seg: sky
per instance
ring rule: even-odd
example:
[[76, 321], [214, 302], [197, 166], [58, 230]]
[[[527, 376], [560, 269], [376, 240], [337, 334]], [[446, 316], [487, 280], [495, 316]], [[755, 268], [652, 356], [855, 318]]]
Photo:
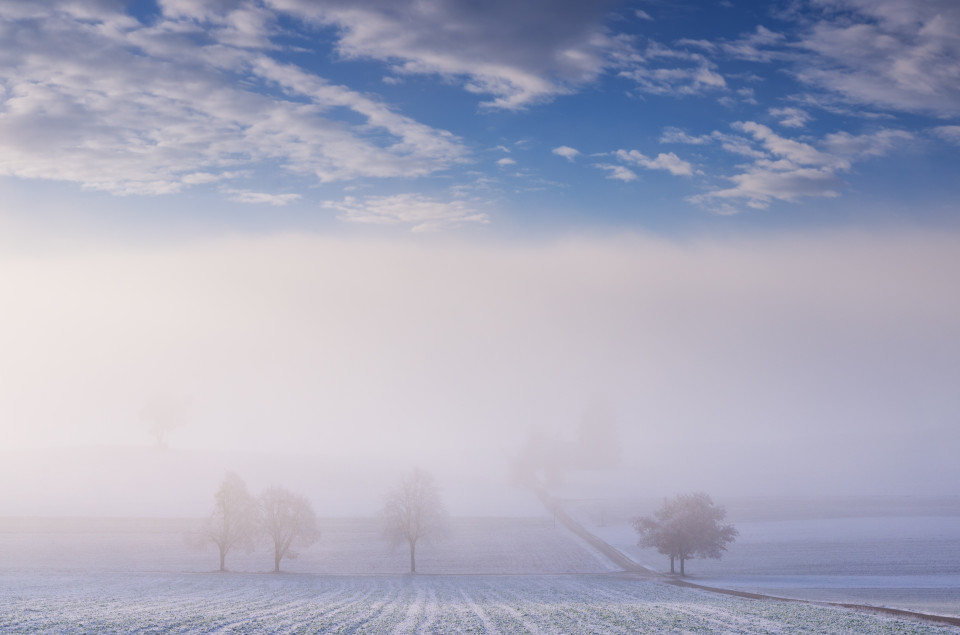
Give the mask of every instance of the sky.
[[807, 0], [763, 2], [352, 0], [0, 0], [0, 427], [9, 453], [69, 447], [149, 447], [149, 404], [175, 403], [183, 423], [164, 440], [173, 450], [297, 453], [355, 463], [385, 460], [500, 472], [532, 429], [570, 440], [591, 404], [603, 403], [619, 426], [624, 464], [656, 495], [711, 485], [725, 492], [956, 494], [960, 445], [960, 325], [958, 204], [960, 156], [960, 5], [951, 0]]
[[509, 233], [624, 226], [654, 231], [868, 223], [907, 216], [933, 223], [953, 221], [957, 153], [960, 149], [960, 11], [951, 0], [813, 0], [805, 2], [615, 2], [609, 1], [379, 2], [176, 0], [44, 1], [0, 3], [2, 176], [9, 213], [28, 215], [68, 200], [80, 210], [151, 208], [142, 221], [212, 215], [215, 226], [310, 227], [343, 232], [349, 228]]

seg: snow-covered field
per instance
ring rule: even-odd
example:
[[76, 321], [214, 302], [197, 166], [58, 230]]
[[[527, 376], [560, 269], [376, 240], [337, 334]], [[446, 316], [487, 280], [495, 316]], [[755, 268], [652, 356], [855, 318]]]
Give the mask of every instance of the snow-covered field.
[[719, 632], [730, 633], [958, 633], [957, 629], [860, 612], [800, 604], [744, 599], [676, 587], [659, 580], [617, 573], [605, 558], [551, 518], [454, 518], [446, 537], [418, 548], [418, 577], [403, 575], [408, 563], [405, 549], [393, 550], [380, 539], [376, 520], [368, 518], [321, 519], [322, 540], [282, 566], [286, 574], [269, 574], [273, 561], [264, 546], [251, 553], [232, 553], [227, 562], [233, 573], [216, 574], [216, 549], [192, 545], [189, 537], [199, 521], [178, 519], [0, 519], [0, 632], [7, 633], [419, 632], [556, 633]]
[[[729, 506], [730, 518], [741, 533], [721, 560], [692, 560], [687, 563], [687, 574], [697, 584], [812, 600], [868, 604], [960, 617], [960, 512], [955, 501], [922, 501], [869, 499], [848, 501], [761, 501], [735, 501]], [[652, 513], [659, 502], [580, 500], [568, 503], [567, 509], [591, 531], [639, 563], [659, 571], [669, 570], [669, 559], [653, 550], [636, 547], [637, 535], [628, 522], [631, 515]]]
[[304, 574], [29, 573], [0, 573], [0, 633], [284, 633], [288, 632], [425, 633], [815, 633], [957, 633], [957, 629], [865, 613], [793, 603], [750, 600], [679, 588], [649, 579], [599, 575], [540, 576], [324, 576]]
[[[217, 549], [212, 545], [194, 545], [191, 535], [200, 521], [185, 519], [0, 519], [0, 571], [46, 571], [207, 572], [218, 568]], [[551, 518], [453, 518], [444, 537], [417, 545], [417, 569], [421, 573], [489, 574], [597, 573], [616, 570], [612, 563]], [[374, 518], [320, 519], [321, 538], [314, 546], [299, 550], [298, 558], [283, 560], [282, 569], [289, 572], [337, 574], [405, 573], [409, 568], [409, 554], [403, 546], [393, 548], [381, 539], [379, 524]], [[250, 572], [272, 571], [272, 552], [263, 544], [250, 553], [235, 551], [228, 556], [227, 567], [233, 571]]]

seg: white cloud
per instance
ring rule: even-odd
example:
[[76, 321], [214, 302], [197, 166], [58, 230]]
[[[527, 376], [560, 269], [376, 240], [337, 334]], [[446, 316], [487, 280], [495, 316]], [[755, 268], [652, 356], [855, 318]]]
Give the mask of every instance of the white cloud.
[[274, 206], [283, 206], [301, 199], [301, 195], [293, 193], [280, 194], [276, 194], [246, 190], [228, 189], [223, 189], [224, 193], [228, 194], [229, 200], [240, 203], [259, 204], [268, 204]]
[[734, 41], [723, 45], [724, 51], [737, 58], [760, 62], [766, 62], [784, 57], [775, 47], [785, 43], [786, 38], [783, 34], [774, 32], [759, 24], [753, 32]]
[[755, 122], [735, 122], [733, 125], [734, 129], [750, 134], [764, 146], [767, 151], [776, 156], [800, 165], [849, 167], [849, 163], [844, 159], [821, 152], [809, 144], [786, 138], [776, 134], [768, 127]]
[[[623, 60], [624, 69], [618, 75], [633, 80], [641, 90], [652, 94], [681, 96], [701, 94], [710, 91], [725, 90], [727, 86], [725, 78], [715, 70], [715, 64], [702, 54], [681, 48], [670, 48], [652, 41], [643, 52], [635, 52]], [[698, 41], [683, 41], [688, 46], [703, 48]]]
[[700, 39], [682, 38], [676, 41], [676, 45], [679, 47], [690, 48], [698, 48], [711, 53], [716, 51], [718, 47], [715, 43], [708, 40]]
[[630, 169], [620, 165], [603, 163], [599, 163], [595, 166], [609, 172], [606, 178], [611, 179], [620, 180], [624, 182], [630, 182], [638, 179], [638, 176]]
[[933, 131], [936, 135], [943, 139], [958, 145], [960, 145], [960, 126], [956, 125], [950, 125], [946, 126], [939, 126], [934, 128]]
[[448, 0], [421, 2], [409, 0], [267, 0], [271, 6], [318, 23], [338, 27], [338, 50], [344, 57], [382, 60], [393, 64], [396, 74], [438, 74], [459, 82], [469, 91], [494, 97], [482, 105], [493, 108], [518, 109], [574, 91], [579, 86], [596, 78], [609, 64], [609, 54], [617, 46], [602, 24], [606, 7], [605, 3], [587, 3], [576, 0], [529, 0], [525, 2], [467, 3]]
[[750, 137], [740, 137], [717, 132], [699, 137], [690, 137], [681, 131], [670, 130], [667, 138], [676, 142], [691, 139], [693, 143], [719, 142], [724, 149], [730, 152], [751, 157], [753, 162], [740, 168], [740, 172], [726, 178], [734, 187], [720, 188], [687, 198], [692, 202], [720, 213], [735, 213], [740, 210], [731, 202], [741, 201], [751, 208], [763, 209], [775, 201], [793, 202], [803, 197], [839, 197], [842, 181], [840, 174], [850, 169], [855, 161], [887, 154], [898, 146], [913, 139], [913, 134], [901, 130], [885, 129], [862, 135], [854, 135], [845, 132], [833, 133], [811, 142], [787, 138], [775, 133], [768, 127], [755, 122], [737, 122], [732, 126]]
[[323, 208], [340, 212], [338, 218], [345, 221], [369, 224], [390, 225], [410, 225], [412, 231], [417, 232], [438, 230], [465, 223], [477, 223], [484, 224], [489, 222], [488, 215], [474, 209], [463, 200], [443, 201], [417, 194], [400, 194], [388, 196], [370, 196], [363, 199], [348, 196], [341, 201], [327, 201], [321, 204]]
[[[734, 187], [715, 190], [706, 194], [692, 196], [688, 200], [709, 208], [718, 200], [743, 199], [750, 208], [761, 209], [765, 208], [775, 200], [792, 202], [801, 197], [839, 197], [838, 189], [840, 182], [833, 170], [827, 168], [767, 167], [756, 165], [744, 172], [728, 178], [734, 183]], [[732, 211], [725, 207], [721, 207], [719, 211]]]
[[780, 125], [793, 128], [803, 128], [812, 117], [805, 111], [801, 109], [792, 107], [785, 107], [781, 108], [770, 108], [768, 112], [772, 116], [780, 119]]
[[698, 136], [693, 136], [678, 128], [668, 127], [663, 132], [660, 139], [660, 143], [678, 143], [696, 145], [702, 145], [712, 142], [710, 135]]
[[580, 153], [577, 149], [567, 146], [560, 146], [553, 149], [552, 153], [567, 159], [568, 161], [573, 162], [574, 160]]
[[754, 147], [750, 139], [741, 136], [715, 131], [705, 135], [693, 136], [678, 128], [666, 128], [660, 138], [660, 143], [677, 143], [691, 145], [702, 145], [719, 142], [722, 148], [728, 152], [755, 159], [761, 159], [767, 157], [767, 153]]
[[[299, 68], [275, 62], [254, 47], [257, 29], [269, 31], [270, 20], [256, 21], [245, 4], [222, 19], [232, 34], [215, 30], [213, 42], [197, 36], [216, 13], [216, 3], [169, 2], [154, 24], [148, 26], [113, 10], [113, 5], [85, 5], [85, 13], [77, 14], [75, 4], [31, 4], [30, 20], [16, 20], [15, 5], [0, 5], [4, 33], [0, 40], [0, 138], [0, 174], [75, 182], [87, 188], [122, 194], [158, 194], [178, 191], [184, 187], [228, 178], [228, 173], [270, 165], [325, 181], [373, 177], [419, 176], [442, 170], [465, 159], [466, 150], [454, 136], [404, 117], [370, 97], [330, 83]], [[357, 123], [347, 123], [335, 114], [337, 109], [349, 111]], [[265, 94], [280, 87], [282, 94]], [[240, 46], [241, 31], [248, 39]]]
[[903, 0], [833, 0], [825, 5], [824, 14], [800, 40], [798, 44], [815, 55], [813, 64], [797, 72], [801, 79], [839, 93], [854, 101], [900, 110], [946, 114], [960, 114], [960, 6], [954, 0], [926, 0], [922, 2]]
[[249, 0], [159, 0], [158, 4], [166, 18], [201, 25], [206, 35], [225, 45], [253, 49], [265, 49], [273, 47], [269, 38], [277, 30], [275, 13]]
[[795, 12], [797, 31], [788, 37], [759, 26], [755, 32], [724, 46], [726, 52], [736, 57], [760, 62], [785, 61], [800, 81], [839, 96], [849, 103], [901, 111], [953, 116], [960, 112], [960, 4], [952, 0], [807, 0], [803, 12]]
[[876, 132], [860, 135], [855, 135], [845, 132], [834, 133], [826, 135], [822, 144], [825, 149], [835, 155], [853, 159], [884, 156], [897, 146], [914, 138], [913, 134], [903, 130], [885, 129]]
[[736, 94], [740, 97], [740, 102], [752, 105], [758, 105], [759, 103], [756, 98], [755, 91], [753, 87], [745, 87], [735, 90]]
[[693, 166], [688, 162], [681, 159], [674, 153], [659, 153], [656, 158], [652, 159], [636, 150], [624, 150], [620, 149], [615, 154], [621, 161], [638, 165], [649, 169], [669, 171], [671, 174], [679, 176], [689, 176], [694, 173]]
[[505, 157], [500, 159], [496, 162], [498, 166], [504, 167], [517, 164], [515, 160], [510, 158]]
[[181, 178], [181, 182], [187, 185], [194, 185], [214, 183], [239, 177], [245, 174], [242, 172], [224, 172], [219, 172], [221, 173], [197, 172], [188, 174], [184, 174]]

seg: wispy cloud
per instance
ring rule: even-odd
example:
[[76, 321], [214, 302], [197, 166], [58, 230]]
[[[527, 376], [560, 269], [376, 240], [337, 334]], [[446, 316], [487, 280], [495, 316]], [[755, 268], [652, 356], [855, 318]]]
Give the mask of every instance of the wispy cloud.
[[950, 125], [946, 126], [940, 126], [933, 128], [934, 134], [943, 139], [955, 144], [960, 145], [960, 125]]
[[822, 152], [807, 143], [784, 137], [775, 133], [768, 127], [758, 123], [757, 122], [735, 122], [732, 127], [751, 136], [762, 145], [767, 152], [776, 157], [798, 165], [833, 167], [848, 167], [848, 163], [839, 157], [829, 155]]
[[293, 193], [277, 194], [247, 190], [227, 189], [222, 190], [228, 195], [228, 199], [234, 202], [256, 204], [267, 204], [273, 206], [283, 206], [301, 199], [301, 195]]
[[674, 175], [683, 176], [691, 176], [694, 172], [692, 164], [679, 158], [675, 153], [659, 153], [657, 157], [652, 159], [636, 150], [621, 150], [616, 151], [615, 155], [623, 162], [641, 166], [653, 170], [665, 170]]
[[728, 178], [735, 185], [731, 188], [717, 189], [705, 194], [690, 196], [689, 200], [717, 212], [726, 214], [739, 212], [738, 208], [726, 202], [734, 199], [744, 201], [749, 208], [764, 209], [774, 200], [793, 202], [802, 197], [839, 197], [840, 180], [832, 170], [825, 168], [808, 168], [785, 165], [756, 164], [741, 173]]
[[621, 165], [605, 163], [597, 163], [595, 166], [608, 172], [607, 178], [627, 182], [635, 181], [639, 178], [633, 171], [628, 168]]
[[443, 201], [417, 194], [399, 194], [388, 196], [372, 196], [363, 198], [347, 197], [340, 201], [327, 201], [321, 204], [323, 208], [339, 212], [338, 218], [343, 221], [369, 224], [388, 225], [409, 225], [414, 232], [432, 231], [446, 228], [465, 223], [477, 223], [484, 224], [489, 222], [489, 216], [472, 208], [467, 202], [460, 200]]
[[705, 193], [692, 196], [687, 199], [719, 213], [735, 213], [740, 210], [736, 205], [737, 200], [754, 209], [767, 208], [774, 200], [793, 202], [804, 197], [838, 197], [843, 183], [840, 175], [849, 170], [856, 161], [885, 155], [898, 146], [910, 141], [915, 136], [903, 130], [885, 129], [861, 135], [855, 135], [845, 132], [827, 134], [813, 143], [785, 137], [756, 122], [735, 122], [733, 128], [747, 136], [731, 135], [719, 132], [699, 137], [692, 137], [680, 131], [672, 130], [664, 137], [671, 141], [701, 144], [709, 142], [718, 142], [727, 151], [751, 157], [753, 162], [742, 166], [739, 173], [725, 177], [734, 186], [717, 188]]
[[915, 138], [914, 134], [903, 130], [891, 129], [883, 129], [875, 132], [856, 135], [846, 132], [842, 132], [827, 134], [823, 139], [822, 145], [825, 150], [837, 156], [844, 157], [850, 161], [871, 157], [878, 157], [886, 155], [899, 146]]
[[[87, 188], [122, 194], [162, 194], [229, 177], [225, 173], [253, 169], [268, 164], [324, 181], [374, 177], [418, 176], [442, 170], [466, 158], [466, 148], [452, 135], [404, 117], [378, 101], [297, 68], [275, 62], [260, 50], [273, 24], [264, 11], [247, 4], [219, 19], [219, 10], [203, 3], [166, 2], [155, 24], [145, 25], [105, 4], [62, 5], [0, 6], [3, 32], [0, 48], [4, 74], [0, 82], [0, 174], [76, 182]], [[215, 20], [223, 26], [211, 30], [212, 39], [199, 37], [203, 20]], [[339, 108], [361, 122], [349, 124], [335, 114]]]
[[701, 49], [700, 44], [686, 41], [686, 45], [672, 48], [656, 42], [650, 42], [645, 49], [624, 57], [623, 62], [624, 70], [620, 71], [619, 76], [633, 80], [641, 91], [659, 95], [685, 96], [725, 90], [727, 86], [725, 78], [717, 71], [715, 63], [702, 53], [689, 50], [690, 47]]
[[793, 128], [803, 128], [812, 118], [809, 113], [801, 109], [793, 107], [785, 107], [781, 108], [770, 108], [768, 113], [772, 116], [778, 118], [781, 126]]
[[783, 61], [799, 80], [812, 87], [843, 98], [848, 103], [900, 111], [953, 116], [960, 113], [960, 7], [954, 0], [810, 0], [801, 4], [805, 11], [787, 14], [794, 19], [793, 29], [786, 33], [778, 33], [761, 26], [742, 38], [726, 43], [723, 48], [728, 55], [757, 62]]
[[759, 24], [753, 31], [733, 41], [724, 43], [722, 48], [727, 54], [740, 59], [759, 62], [768, 62], [774, 59], [782, 59], [791, 55], [782, 52], [778, 47], [784, 43], [787, 39], [785, 35], [773, 31]]

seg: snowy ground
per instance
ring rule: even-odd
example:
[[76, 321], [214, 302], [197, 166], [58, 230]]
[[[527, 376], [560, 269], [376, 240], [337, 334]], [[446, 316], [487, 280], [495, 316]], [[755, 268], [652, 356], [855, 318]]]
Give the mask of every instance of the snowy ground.
[[[960, 517], [954, 503], [903, 501], [870, 500], [830, 501], [816, 505], [808, 501], [735, 501], [728, 508], [740, 535], [721, 560], [688, 560], [687, 571], [692, 581], [704, 585], [821, 601], [848, 602], [900, 608], [943, 615], [960, 616]], [[631, 515], [652, 513], [658, 503], [579, 499], [568, 503], [566, 508], [588, 529], [641, 564], [662, 572], [669, 570], [669, 559], [653, 550], [636, 547], [637, 535], [629, 523]]]
[[121, 633], [144, 632], [181, 633], [341, 632], [374, 633], [693, 633], [957, 633], [959, 629], [858, 612], [793, 603], [751, 600], [679, 588], [648, 579], [603, 575], [535, 576], [326, 576], [299, 574], [51, 573], [7, 573], [0, 573], [0, 631], [7, 633]]
[[[176, 519], [0, 519], [0, 571], [48, 571], [205, 572], [218, 568], [218, 555], [214, 545], [192, 545], [191, 535], [200, 521]], [[444, 537], [417, 545], [417, 566], [421, 573], [491, 574], [597, 573], [616, 570], [612, 563], [551, 518], [453, 518]], [[281, 564], [287, 572], [345, 574], [403, 573], [409, 570], [409, 552], [402, 546], [393, 548], [381, 539], [379, 523], [373, 518], [320, 519], [321, 541]], [[263, 544], [251, 553], [231, 552], [226, 563], [232, 571], [257, 572], [273, 570], [272, 552]]]
[[721, 632], [728, 633], [956, 633], [960, 630], [859, 612], [792, 603], [751, 600], [674, 587], [656, 579], [613, 573], [614, 565], [551, 518], [453, 518], [447, 537], [418, 548], [418, 577], [406, 576], [407, 551], [391, 549], [380, 540], [377, 523], [371, 518], [321, 519], [321, 542], [282, 564], [286, 574], [269, 574], [273, 561], [264, 546], [249, 554], [231, 554], [228, 564], [234, 573], [216, 574], [216, 549], [192, 546], [189, 537], [199, 521], [176, 519], [0, 519], [0, 633], [424, 632], [551, 633]]

